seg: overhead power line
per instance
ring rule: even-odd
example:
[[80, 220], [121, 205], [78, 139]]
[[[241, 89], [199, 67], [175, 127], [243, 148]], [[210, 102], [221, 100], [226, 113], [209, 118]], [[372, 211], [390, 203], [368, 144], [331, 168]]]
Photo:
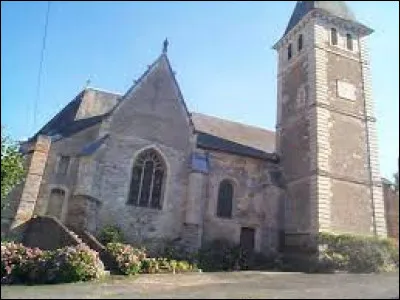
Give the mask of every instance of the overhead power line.
[[44, 33], [42, 41], [42, 45], [40, 59], [38, 75], [37, 82], [36, 92], [36, 96], [34, 104], [34, 110], [33, 114], [34, 114], [33, 118], [34, 122], [34, 127], [36, 127], [37, 109], [38, 103], [40, 96], [41, 78], [43, 62], [47, 36], [47, 32], [49, 16], [50, 6], [51, 1], [47, 1], [47, 9], [45, 23]]

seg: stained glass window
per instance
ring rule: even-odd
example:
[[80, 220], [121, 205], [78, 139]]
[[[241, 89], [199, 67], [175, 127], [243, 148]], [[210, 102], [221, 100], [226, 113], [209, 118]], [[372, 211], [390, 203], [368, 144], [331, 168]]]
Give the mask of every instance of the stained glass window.
[[139, 155], [135, 162], [133, 168], [129, 195], [127, 203], [137, 206], [161, 209], [161, 200], [165, 170], [164, 164], [158, 153], [153, 150], [146, 150]]

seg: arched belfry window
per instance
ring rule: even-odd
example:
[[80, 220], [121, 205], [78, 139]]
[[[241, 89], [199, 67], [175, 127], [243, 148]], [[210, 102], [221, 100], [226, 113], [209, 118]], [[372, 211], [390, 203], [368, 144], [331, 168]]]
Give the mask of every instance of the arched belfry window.
[[220, 183], [219, 188], [218, 195], [217, 212], [217, 216], [223, 218], [231, 218], [232, 216], [232, 211], [233, 191], [233, 187], [232, 183], [228, 180], [224, 180]]
[[289, 44], [288, 46], [287, 53], [288, 59], [289, 61], [292, 57], [292, 44]]
[[152, 149], [150, 150], [146, 150], [138, 155], [133, 167], [130, 188], [128, 199], [128, 203], [137, 206], [161, 209], [161, 204], [163, 188], [163, 184], [166, 174], [166, 170], [164, 162], [158, 153]]
[[346, 33], [346, 45], [348, 50], [352, 51], [353, 49], [353, 40], [352, 35], [348, 33], [347, 35]]
[[331, 44], [333, 45], [337, 45], [338, 43], [338, 37], [336, 28], [331, 28]]

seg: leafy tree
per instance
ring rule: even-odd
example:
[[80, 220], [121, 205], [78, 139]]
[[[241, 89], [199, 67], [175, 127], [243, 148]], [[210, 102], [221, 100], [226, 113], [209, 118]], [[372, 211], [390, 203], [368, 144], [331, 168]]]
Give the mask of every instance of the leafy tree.
[[[399, 173], [398, 171], [395, 175], [394, 173], [395, 181], [395, 185], [397, 190], [399, 190]], [[399, 163], [399, 159], [398, 158], [398, 163]], [[399, 167], [399, 166], [398, 164], [398, 169]]]
[[24, 176], [23, 157], [18, 151], [18, 145], [6, 134], [3, 125], [1, 131], [1, 211], [7, 206], [6, 200], [7, 196], [12, 189], [19, 183], [20, 183]]

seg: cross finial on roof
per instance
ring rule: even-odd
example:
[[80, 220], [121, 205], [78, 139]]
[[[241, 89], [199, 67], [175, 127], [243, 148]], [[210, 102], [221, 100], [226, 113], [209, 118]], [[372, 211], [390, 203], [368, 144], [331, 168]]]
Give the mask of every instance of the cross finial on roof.
[[168, 47], [169, 42], [168, 42], [167, 38], [166, 38], [163, 43], [163, 48], [162, 53], [165, 53], [163, 54], [167, 53]]
[[88, 78], [85, 83], [85, 89], [88, 88], [89, 84], [90, 86], [91, 80]]

